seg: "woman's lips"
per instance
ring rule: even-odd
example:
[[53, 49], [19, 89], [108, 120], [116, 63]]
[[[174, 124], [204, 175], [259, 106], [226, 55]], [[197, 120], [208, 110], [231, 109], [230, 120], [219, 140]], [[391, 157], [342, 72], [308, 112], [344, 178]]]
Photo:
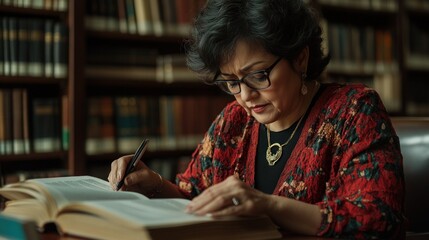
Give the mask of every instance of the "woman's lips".
[[251, 108], [253, 112], [258, 113], [260, 113], [264, 111], [267, 105], [268, 104], [263, 104], [265, 105], [258, 105], [254, 106]]

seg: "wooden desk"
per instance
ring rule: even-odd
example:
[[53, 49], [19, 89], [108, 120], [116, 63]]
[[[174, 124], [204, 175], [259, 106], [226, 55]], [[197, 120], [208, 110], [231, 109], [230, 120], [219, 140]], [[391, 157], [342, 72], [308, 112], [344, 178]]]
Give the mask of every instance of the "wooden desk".
[[[82, 240], [81, 238], [69, 237], [62, 237], [57, 234], [53, 233], [44, 233], [46, 234], [41, 234], [41, 240]], [[291, 236], [284, 239], [291, 240], [326, 240], [330, 238], [327, 238], [311, 237], [301, 236]], [[411, 239], [414, 240], [421, 240], [419, 239]], [[427, 235], [428, 237], [429, 235], [429, 234]], [[204, 237], [201, 238], [204, 239]]]
[[[45, 234], [41, 234], [41, 240], [82, 240], [82, 238], [71, 237], [69, 236], [64, 236], [62, 237], [55, 233], [43, 233]], [[425, 240], [429, 239], [429, 232], [427, 233], [426, 233], [407, 234], [406, 239], [407, 240]], [[289, 236], [283, 239], [288, 240], [327, 240], [331, 238], [328, 238], [314, 237], [304, 236]]]

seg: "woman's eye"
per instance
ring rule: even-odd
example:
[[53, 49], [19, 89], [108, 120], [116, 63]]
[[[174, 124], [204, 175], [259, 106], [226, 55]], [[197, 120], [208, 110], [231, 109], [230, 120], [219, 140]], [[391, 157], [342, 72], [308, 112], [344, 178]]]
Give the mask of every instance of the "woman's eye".
[[266, 77], [266, 75], [262, 72], [258, 73], [255, 73], [248, 76], [248, 79], [257, 80], [264, 80]]
[[228, 87], [235, 87], [239, 85], [239, 83], [237, 82], [228, 82]]

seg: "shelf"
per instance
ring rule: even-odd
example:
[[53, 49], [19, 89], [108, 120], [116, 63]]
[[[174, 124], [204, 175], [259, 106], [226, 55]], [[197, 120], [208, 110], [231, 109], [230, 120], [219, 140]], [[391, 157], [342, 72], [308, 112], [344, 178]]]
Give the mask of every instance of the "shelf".
[[18, 76], [6, 76], [2, 75], [1, 77], [0, 75], [0, 85], [11, 85], [9, 86], [24, 85], [28, 86], [35, 85], [62, 85], [66, 83], [67, 79], [63, 78], [54, 78], [38, 77]]
[[44, 17], [62, 19], [67, 19], [68, 12], [64, 11], [59, 11], [40, 9], [18, 7], [1, 5], [0, 3], [0, 13], [2, 13], [2, 15], [7, 14], [19, 15], [23, 17], [31, 17], [29, 16], [38, 17]]
[[115, 41], [119, 41], [142, 42], [158, 44], [168, 44], [166, 43], [175, 44], [180, 44], [184, 42], [184, 37], [182, 36], [164, 35], [166, 36], [146, 35], [133, 34], [117, 32], [101, 31], [89, 30], [85, 32], [89, 39], [100, 40], [104, 41], [108, 40]]
[[408, 71], [423, 72], [429, 73], [429, 56], [413, 55], [411, 54], [407, 56], [405, 62], [406, 62], [406, 66]]
[[370, 76], [377, 75], [389, 74], [398, 72], [398, 63], [389, 63], [391, 64], [385, 63], [386, 64], [381, 63], [375, 64], [377, 63], [369, 62], [358, 63], [343, 61], [342, 62], [336, 61], [331, 61], [327, 68], [328, 73], [334, 75], [353, 76], [357, 77], [361, 76], [366, 77]]
[[[366, 18], [370, 17], [371, 18], [380, 20], [380, 15], [384, 17], [389, 17], [394, 18], [396, 15], [396, 7], [386, 8], [372, 8], [368, 6], [356, 4], [350, 4], [332, 3], [324, 2], [320, 1], [320, 7], [322, 11], [323, 15], [329, 17], [332, 13], [335, 15], [339, 15], [336, 13], [341, 13], [340, 17], [344, 17], [350, 15], [356, 16], [360, 16], [360, 18]], [[360, 2], [359, 0], [355, 2]]]
[[[170, 150], [156, 151], [152, 151], [148, 150], [145, 154], [145, 159], [164, 158], [177, 158], [177, 156], [191, 156], [192, 153], [194, 149], [189, 149], [187, 150]], [[92, 163], [103, 162], [110, 162], [120, 157], [126, 155], [122, 153], [104, 153], [106, 154], [87, 155], [87, 160]]]
[[[345, 0], [318, 0], [319, 5], [325, 10], [328, 8], [333, 9], [339, 11], [350, 11], [357, 12], [355, 11], [365, 12], [365, 14], [372, 12], [378, 14], [387, 14], [394, 15], [398, 7], [397, 2], [393, 0], [389, 1], [385, 0], [358, 0], [360, 1], [352, 0], [347, 1]], [[384, 6], [383, 4], [389, 4]]]
[[429, 2], [427, 1], [423, 2], [419, 4], [418, 2], [414, 1], [407, 0], [405, 4], [406, 8], [406, 10], [410, 13], [420, 15], [427, 17], [428, 17], [429, 13]]
[[93, 95], [110, 95], [112, 94], [116, 95], [125, 94], [147, 94], [151, 95], [154, 94], [158, 95], [161, 93], [165, 95], [169, 95], [174, 94], [178, 95], [191, 94], [208, 94], [225, 95], [220, 89], [215, 86], [207, 85], [201, 81], [179, 82], [174, 82], [170, 83], [151, 81], [144, 81], [113, 79], [99, 79], [93, 78], [88, 80], [87, 78], [88, 94]]
[[66, 154], [66, 152], [64, 152], [60, 151], [61, 152], [36, 153], [27, 154], [7, 155], [0, 155], [0, 164], [7, 163], [13, 163], [15, 164], [19, 162], [39, 162], [45, 160], [47, 161], [52, 160], [56, 160], [64, 158]]

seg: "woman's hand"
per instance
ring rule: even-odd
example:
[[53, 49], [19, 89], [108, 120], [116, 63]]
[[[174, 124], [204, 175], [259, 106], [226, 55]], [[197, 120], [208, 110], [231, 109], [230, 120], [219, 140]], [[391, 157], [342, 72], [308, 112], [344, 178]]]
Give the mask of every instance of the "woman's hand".
[[266, 194], [252, 188], [247, 185], [234, 176], [230, 176], [226, 180], [207, 189], [198, 196], [194, 198], [187, 208], [187, 212], [199, 215], [209, 215], [213, 217], [232, 216], [254, 216], [267, 214], [268, 209], [272, 203], [271, 195]]
[[[155, 189], [159, 185], [162, 180], [159, 175], [146, 166], [142, 161], [139, 161], [135, 167], [133, 172], [126, 176], [124, 180], [124, 184], [120, 190], [125, 191], [132, 191], [141, 193], [146, 195], [152, 193]], [[131, 160], [133, 155], [127, 155], [115, 160], [111, 164], [111, 170], [108, 177], [109, 182], [112, 188], [116, 190], [117, 183], [123, 178], [127, 165]]]

